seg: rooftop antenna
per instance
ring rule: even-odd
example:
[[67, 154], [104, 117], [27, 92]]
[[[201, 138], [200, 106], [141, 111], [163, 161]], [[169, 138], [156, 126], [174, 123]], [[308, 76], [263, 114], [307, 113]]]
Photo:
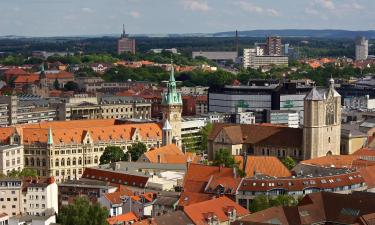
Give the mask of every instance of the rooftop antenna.
[[235, 32], [236, 37], [235, 38], [235, 45], [237, 54], [238, 54], [239, 48], [239, 34], [237, 29]]
[[123, 38], [127, 36], [126, 35], [125, 24], [123, 24], [123, 31], [122, 36]]

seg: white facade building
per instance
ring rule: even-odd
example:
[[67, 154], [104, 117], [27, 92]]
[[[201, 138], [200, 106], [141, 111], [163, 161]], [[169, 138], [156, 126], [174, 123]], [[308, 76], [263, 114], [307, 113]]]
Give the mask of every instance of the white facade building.
[[262, 51], [260, 49], [256, 48], [257, 49], [244, 49], [243, 52], [243, 67], [246, 68], [252, 68], [256, 69], [265, 66], [275, 65], [280, 66], [288, 66], [288, 60], [289, 60], [287, 56], [283, 56], [273, 55], [272, 56], [266, 55], [262, 55]]
[[6, 175], [13, 170], [20, 171], [23, 169], [24, 165], [24, 150], [23, 145], [7, 145], [5, 146], [0, 146], [0, 172], [5, 175]]
[[40, 183], [36, 182], [31, 184], [27, 187], [26, 200], [25, 207], [27, 215], [40, 216], [46, 216], [46, 210], [50, 211], [52, 210], [58, 214], [58, 187], [53, 177], [50, 178], [48, 178], [47, 182]]
[[271, 110], [270, 113], [270, 118], [269, 120], [271, 124], [275, 124], [286, 125], [289, 127], [294, 128], [298, 128], [299, 126], [299, 114], [297, 111], [289, 110]]
[[355, 52], [356, 60], [366, 60], [368, 57], [368, 40], [364, 37], [358, 37], [355, 42]]

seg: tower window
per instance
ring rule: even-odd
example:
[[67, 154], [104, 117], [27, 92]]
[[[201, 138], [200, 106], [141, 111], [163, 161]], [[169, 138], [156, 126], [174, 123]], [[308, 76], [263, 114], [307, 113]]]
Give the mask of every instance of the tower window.
[[331, 142], [331, 138], [329, 136], [328, 141], [329, 144]]

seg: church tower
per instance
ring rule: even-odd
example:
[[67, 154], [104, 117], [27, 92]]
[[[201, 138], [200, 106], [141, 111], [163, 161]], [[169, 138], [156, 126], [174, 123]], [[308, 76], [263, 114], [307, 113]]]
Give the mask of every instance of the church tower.
[[304, 159], [310, 159], [330, 155], [339, 155], [340, 153], [341, 118], [341, 97], [334, 88], [334, 81], [331, 77], [328, 90], [318, 90], [314, 87], [304, 100], [304, 116], [303, 141]]
[[176, 83], [174, 76], [174, 72], [173, 61], [171, 64], [171, 72], [169, 80], [167, 84], [167, 91], [162, 94], [162, 102], [161, 107], [163, 118], [164, 126], [169, 129], [163, 130], [163, 135], [167, 133], [169, 137], [162, 137], [166, 139], [165, 143], [170, 142], [167, 140], [172, 140], [172, 143], [175, 143], [178, 147], [182, 147], [181, 138], [181, 125], [182, 103], [182, 99], [181, 94], [177, 92]]

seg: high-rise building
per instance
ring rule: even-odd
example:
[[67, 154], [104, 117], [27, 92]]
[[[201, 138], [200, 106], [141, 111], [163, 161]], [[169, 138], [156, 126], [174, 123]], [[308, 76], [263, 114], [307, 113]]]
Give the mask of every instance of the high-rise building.
[[341, 97], [338, 92], [334, 89], [334, 80], [330, 79], [330, 86], [328, 90], [318, 90], [314, 87], [304, 100], [304, 117], [303, 140], [304, 159], [316, 158], [328, 155], [339, 155], [340, 153], [341, 116]]
[[282, 51], [281, 53], [282, 48], [281, 37], [277, 36], [269, 36], [271, 37], [267, 37], [266, 44], [267, 45], [266, 54], [272, 56], [278, 56], [282, 55]]
[[357, 37], [356, 41], [355, 42], [355, 54], [356, 60], [366, 60], [368, 56], [368, 41], [365, 37], [361, 36], [363, 37]]
[[177, 93], [176, 82], [174, 77], [174, 73], [173, 62], [170, 76], [169, 80], [167, 84], [167, 90], [162, 96], [162, 111], [164, 124], [163, 131], [163, 135], [167, 136], [164, 141], [163, 145], [171, 144], [171, 142], [175, 143], [179, 147], [181, 147], [181, 125], [182, 117], [181, 119], [182, 109], [182, 100], [181, 93]]
[[135, 54], [136, 50], [136, 44], [135, 39], [130, 39], [126, 33], [125, 31], [125, 27], [123, 27], [123, 32], [120, 39], [118, 41], [117, 51], [119, 55], [120, 54], [122, 53], [129, 52]]

